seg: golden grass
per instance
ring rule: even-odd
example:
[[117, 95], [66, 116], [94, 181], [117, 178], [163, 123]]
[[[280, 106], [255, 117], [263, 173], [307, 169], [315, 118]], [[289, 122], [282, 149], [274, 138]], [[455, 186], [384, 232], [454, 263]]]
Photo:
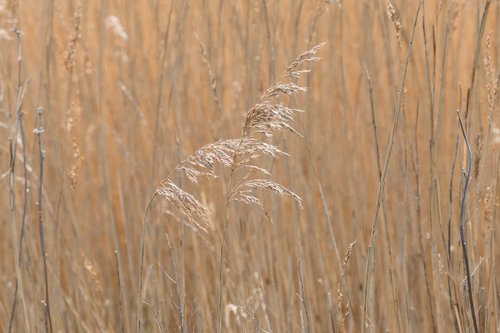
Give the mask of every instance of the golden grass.
[[[496, 332], [500, 330], [497, 241], [500, 156], [499, 134], [500, 2], [493, 1], [265, 1], [62, 1], [46, 0], [38, 2], [0, 1], [0, 209], [2, 216], [0, 227], [0, 331], [11, 332], [380, 332], [468, 332]], [[470, 156], [458, 121], [457, 110], [470, 144]], [[470, 274], [466, 274], [463, 242], [466, 246]], [[470, 177], [465, 176], [470, 157]], [[320, 50], [312, 47], [326, 41]]]

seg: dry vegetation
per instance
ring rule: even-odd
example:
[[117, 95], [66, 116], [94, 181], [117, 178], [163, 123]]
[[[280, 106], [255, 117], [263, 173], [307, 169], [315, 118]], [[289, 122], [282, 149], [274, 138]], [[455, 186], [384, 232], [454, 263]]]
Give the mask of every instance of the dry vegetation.
[[500, 251], [496, 234], [500, 220], [497, 210], [500, 204], [500, 0], [354, 1], [253, 0], [245, 1], [82, 0], [0, 1], [0, 245], [0, 332], [500, 332]]

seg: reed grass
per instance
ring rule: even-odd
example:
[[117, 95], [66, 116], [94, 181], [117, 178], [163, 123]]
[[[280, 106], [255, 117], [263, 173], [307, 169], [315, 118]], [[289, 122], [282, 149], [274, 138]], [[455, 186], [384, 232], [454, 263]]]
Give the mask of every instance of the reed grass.
[[500, 159], [499, 109], [500, 55], [500, 2], [488, 0], [267, 1], [87, 0], [25, 2], [0, 0], [0, 212], [0, 331], [11, 332], [457, 332], [499, 332], [500, 326], [498, 281], [500, 252], [497, 245]]

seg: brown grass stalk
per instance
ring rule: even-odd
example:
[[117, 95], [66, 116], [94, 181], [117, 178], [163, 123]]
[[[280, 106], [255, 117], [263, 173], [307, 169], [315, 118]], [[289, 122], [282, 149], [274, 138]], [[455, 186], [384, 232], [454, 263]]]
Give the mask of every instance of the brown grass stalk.
[[362, 311], [362, 332], [365, 332], [366, 327], [368, 298], [371, 287], [370, 280], [374, 270], [373, 263], [374, 250], [378, 220], [379, 210], [382, 204], [383, 194], [388, 167], [390, 160], [400, 114], [403, 107], [402, 103], [406, 80], [407, 71], [411, 53], [417, 22], [422, 4], [420, 0], [417, 8], [406, 58], [405, 64], [400, 81], [398, 102], [397, 102], [391, 134], [388, 145], [384, 162], [383, 170], [380, 179], [379, 188], [377, 196], [370, 238], [370, 243], [368, 250], [365, 273], [363, 306]]

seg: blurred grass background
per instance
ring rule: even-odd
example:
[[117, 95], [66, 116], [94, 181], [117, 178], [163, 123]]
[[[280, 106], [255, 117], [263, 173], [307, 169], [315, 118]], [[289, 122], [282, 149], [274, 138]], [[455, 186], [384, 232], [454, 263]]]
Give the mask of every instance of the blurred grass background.
[[[499, 332], [500, 324], [496, 229], [498, 225], [499, 125], [500, 1], [422, 0], [412, 40], [418, 1], [306, 1], [302, 0], [194, 1], [45, 0], [41, 1], [0, 1], [0, 89], [1, 245], [0, 332], [136, 332], [138, 324], [140, 249], [144, 210], [157, 185], [185, 157], [207, 143], [238, 136], [247, 110], [296, 56], [320, 42], [327, 42], [303, 83], [310, 90], [287, 103], [303, 110], [296, 127], [305, 138], [282, 132], [272, 140], [292, 156], [286, 159], [262, 161], [275, 179], [302, 197], [304, 209], [289, 201], [262, 194], [274, 223], [267, 221], [259, 209], [231, 206], [223, 273], [222, 313], [218, 313], [219, 264], [226, 177], [194, 187], [181, 179], [174, 179], [212, 209], [208, 234], [188, 229], [166, 203], [158, 200], [153, 203], [145, 239], [143, 332], [215, 332], [218, 315], [222, 317], [222, 332], [355, 332], [366, 331], [427, 332], [472, 331], [472, 322], [459, 235], [460, 203], [464, 190], [465, 148], [458, 126], [457, 109], [464, 121], [473, 156], [471, 185], [467, 194], [466, 227], [475, 308], [480, 332]], [[403, 97], [377, 223], [373, 223], [381, 175], [401, 95]], [[36, 109], [42, 107], [44, 170], [41, 182], [39, 146], [31, 130], [37, 127]], [[38, 207], [41, 183], [47, 281], [46, 285], [40, 245]], [[365, 282], [370, 241], [375, 224], [374, 263], [367, 286]], [[21, 82], [18, 69], [19, 43], [13, 27], [22, 31]], [[410, 54], [403, 92], [400, 88], [408, 50]]]

